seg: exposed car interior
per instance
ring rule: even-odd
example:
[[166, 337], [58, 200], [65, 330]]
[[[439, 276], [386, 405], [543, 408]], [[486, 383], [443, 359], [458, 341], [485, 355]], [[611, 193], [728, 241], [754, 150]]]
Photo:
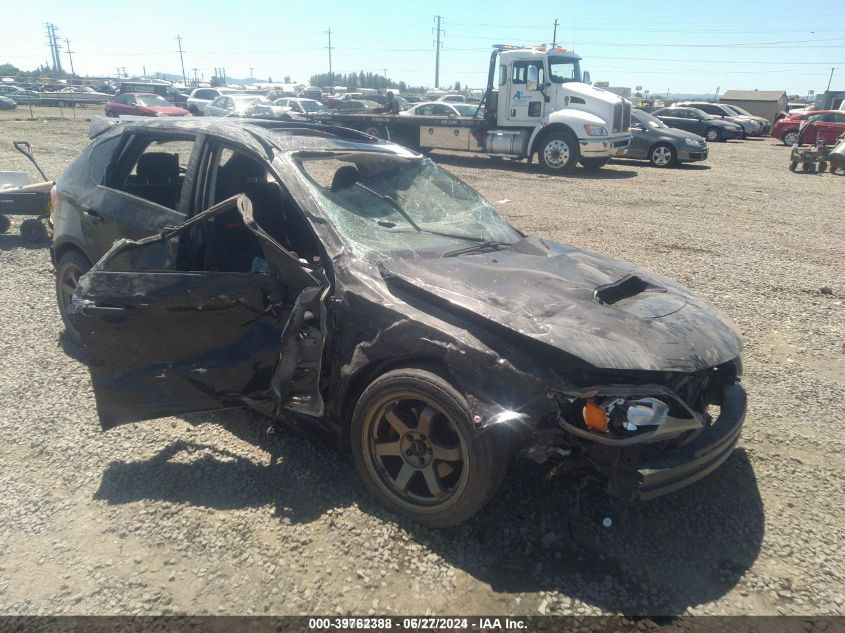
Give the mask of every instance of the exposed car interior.
[[[244, 153], [226, 150], [218, 153], [218, 159], [210, 180], [208, 206], [240, 193], [248, 197], [253, 207], [253, 215], [258, 225], [283, 247], [298, 258], [310, 261], [319, 254], [314, 237], [301, 214], [298, 206], [288, 191], [274, 179], [262, 163]], [[263, 259], [263, 253], [258, 240], [252, 231], [245, 226], [237, 210], [232, 210], [215, 217], [209, 238], [210, 246], [208, 260], [209, 267], [214, 270], [232, 272], [247, 272], [259, 270]]]
[[123, 148], [114, 162], [110, 165], [106, 179], [106, 186], [122, 191], [174, 210], [178, 210], [187, 164], [193, 149], [194, 139], [190, 137], [182, 138], [159, 139], [137, 136], [131, 139]]

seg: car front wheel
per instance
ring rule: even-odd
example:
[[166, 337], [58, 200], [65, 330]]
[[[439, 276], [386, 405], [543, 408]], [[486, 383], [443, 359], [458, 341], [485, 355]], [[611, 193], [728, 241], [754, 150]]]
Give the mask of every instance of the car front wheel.
[[799, 138], [799, 130], [790, 130], [783, 135], [782, 140], [783, 144], [790, 147], [798, 142]]
[[57, 299], [60, 315], [64, 323], [66, 334], [75, 342], [79, 342], [79, 334], [70, 321], [68, 317], [69, 310], [74, 292], [81, 277], [90, 270], [91, 264], [79, 251], [71, 250], [62, 255], [58, 262], [56, 269], [56, 289]]
[[723, 139], [720, 130], [714, 127], [710, 127], [705, 132], [705, 137], [708, 141], [713, 142], [717, 142]]
[[649, 160], [653, 166], [662, 168], [673, 166], [676, 162], [676, 154], [674, 148], [667, 144], [659, 144], [651, 149], [649, 153]]
[[351, 443], [356, 467], [370, 493], [384, 506], [421, 524], [437, 528], [457, 525], [475, 515], [496, 493], [505, 475], [509, 455], [503, 445], [495, 440], [501, 435], [473, 428], [466, 400], [451, 384], [436, 374], [424, 369], [408, 368], [387, 372], [372, 382], [362, 394], [354, 409], [351, 427]]

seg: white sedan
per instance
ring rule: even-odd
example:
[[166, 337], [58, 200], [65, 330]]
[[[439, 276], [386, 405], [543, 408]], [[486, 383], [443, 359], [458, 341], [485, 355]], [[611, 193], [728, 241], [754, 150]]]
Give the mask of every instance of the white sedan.
[[483, 116], [484, 111], [479, 109], [477, 104], [450, 103], [442, 102], [427, 102], [414, 105], [410, 108], [399, 113], [400, 116], [437, 116], [466, 117]]
[[262, 96], [243, 94], [226, 94], [218, 97], [205, 107], [205, 116], [212, 116], [280, 118], [290, 112], [290, 108], [276, 105]]
[[285, 98], [276, 99], [273, 103], [277, 106], [286, 107], [290, 108], [293, 113], [301, 114], [330, 113], [330, 110], [323, 104], [317, 100], [305, 98]]

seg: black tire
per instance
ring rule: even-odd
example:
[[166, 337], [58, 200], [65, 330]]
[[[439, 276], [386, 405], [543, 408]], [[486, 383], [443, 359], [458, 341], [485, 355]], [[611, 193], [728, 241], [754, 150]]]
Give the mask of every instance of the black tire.
[[106, 117], [111, 118], [116, 118], [117, 116], [115, 112], [110, 110], [107, 110], [105, 114], [106, 114]]
[[4, 215], [0, 215], [0, 234], [4, 233], [10, 228], [11, 222], [8, 217]]
[[539, 163], [544, 171], [553, 174], [562, 174], [571, 172], [580, 158], [580, 152], [577, 139], [570, 131], [551, 132], [542, 140], [537, 151]]
[[674, 167], [677, 162], [677, 153], [674, 147], [668, 143], [659, 143], [650, 149], [648, 154], [649, 160], [652, 166], [662, 168]]
[[827, 171], [828, 165], [829, 164], [825, 161], [819, 161], [818, 166], [818, 172], [822, 172]]
[[362, 130], [364, 133], [379, 139], [386, 140], [390, 140], [389, 134], [384, 126], [376, 124], [372, 124], [367, 126]]
[[608, 156], [607, 158], [581, 158], [579, 161], [582, 167], [588, 170], [597, 170], [602, 168], [607, 165], [610, 160]]
[[781, 140], [784, 145], [790, 147], [799, 140], [800, 134], [799, 130], [788, 130], [783, 136]]
[[718, 128], [714, 127], [710, 127], [705, 130], [704, 136], [708, 142], [718, 142], [723, 140], [722, 132]]
[[49, 233], [46, 226], [42, 220], [30, 218], [22, 222], [20, 228], [20, 233], [24, 240], [29, 243], [42, 243], [49, 240]]
[[80, 277], [90, 270], [91, 264], [83, 254], [76, 250], [71, 250], [61, 256], [56, 267], [56, 292], [59, 311], [65, 327], [66, 335], [75, 342], [79, 343], [79, 334], [69, 320], [67, 314], [73, 292]]
[[798, 161], [791, 161], [789, 166], [789, 170], [793, 172], [796, 172], [798, 165]]
[[816, 169], [815, 163], [805, 163], [803, 166], [803, 171], [809, 173], [813, 173], [817, 170]]
[[417, 368], [391, 370], [375, 379], [365, 390], [356, 404], [351, 421], [351, 446], [356, 467], [371, 495], [382, 505], [423, 525], [438, 529], [459, 524], [474, 516], [497, 492], [506, 473], [509, 454], [504, 445], [496, 442], [497, 434], [473, 428], [466, 399], [448, 382], [433, 372]]

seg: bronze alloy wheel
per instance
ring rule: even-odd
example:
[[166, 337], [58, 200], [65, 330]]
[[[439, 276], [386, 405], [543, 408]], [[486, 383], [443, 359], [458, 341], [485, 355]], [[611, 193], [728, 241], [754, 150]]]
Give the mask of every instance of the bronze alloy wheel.
[[505, 477], [510, 459], [519, 446], [517, 441], [503, 428], [484, 429], [475, 424], [465, 395], [432, 367], [413, 366], [390, 370], [372, 380], [357, 399], [350, 420], [350, 442], [355, 466], [368, 492], [383, 506], [418, 523], [435, 528], [454, 526], [468, 520], [482, 509], [496, 493]]
[[363, 425], [361, 441], [365, 466], [383, 492], [400, 505], [417, 512], [435, 509], [440, 512], [459, 498], [466, 484], [469, 468], [468, 453], [461, 429], [434, 401], [422, 394], [408, 391], [391, 394], [377, 401], [370, 407]]
[[71, 339], [78, 342], [79, 338], [78, 332], [74, 328], [68, 317], [73, 295], [81, 277], [89, 270], [91, 266], [87, 259], [79, 251], [71, 250], [60, 257], [56, 269], [56, 293], [60, 314], [64, 323], [66, 332]]

